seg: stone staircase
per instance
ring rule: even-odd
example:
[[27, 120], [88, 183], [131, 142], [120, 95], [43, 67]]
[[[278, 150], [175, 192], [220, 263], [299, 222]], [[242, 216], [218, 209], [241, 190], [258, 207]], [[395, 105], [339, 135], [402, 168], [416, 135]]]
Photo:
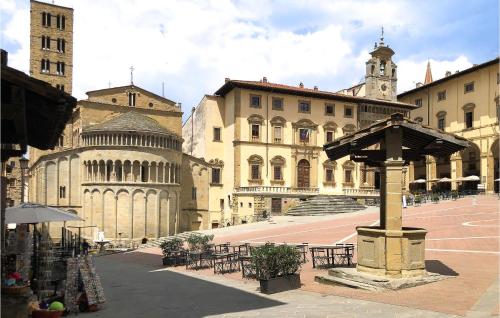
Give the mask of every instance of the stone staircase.
[[197, 233], [199, 232], [191, 231], [189, 232], [185, 232], [170, 236], [166, 237], [161, 237], [157, 239], [150, 239], [147, 244], [142, 244], [138, 247], [141, 248], [159, 247], [161, 243], [166, 241], [170, 241], [175, 238], [180, 238], [184, 240], [185, 240], [192, 234]]
[[365, 206], [359, 203], [354, 199], [348, 196], [334, 195], [317, 195], [299, 203], [298, 205], [289, 209], [287, 215], [299, 216], [312, 215], [320, 215], [342, 213], [353, 212], [367, 208]]

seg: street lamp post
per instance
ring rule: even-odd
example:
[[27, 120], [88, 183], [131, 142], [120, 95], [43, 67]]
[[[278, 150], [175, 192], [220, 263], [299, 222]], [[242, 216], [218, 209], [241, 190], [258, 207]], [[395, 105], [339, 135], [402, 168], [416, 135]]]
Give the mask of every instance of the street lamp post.
[[29, 160], [23, 157], [20, 159], [19, 160], [21, 172], [21, 196], [20, 203], [24, 203], [25, 193], [25, 172], [28, 168], [28, 164]]

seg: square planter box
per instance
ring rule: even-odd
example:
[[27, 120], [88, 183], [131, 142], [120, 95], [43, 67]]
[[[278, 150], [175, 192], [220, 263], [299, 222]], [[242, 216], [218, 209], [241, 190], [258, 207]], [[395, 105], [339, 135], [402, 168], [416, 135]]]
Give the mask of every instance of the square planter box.
[[294, 289], [297, 289], [301, 287], [300, 274], [295, 274], [287, 276], [274, 278], [267, 280], [260, 280], [260, 289], [261, 293], [268, 294], [272, 294]]

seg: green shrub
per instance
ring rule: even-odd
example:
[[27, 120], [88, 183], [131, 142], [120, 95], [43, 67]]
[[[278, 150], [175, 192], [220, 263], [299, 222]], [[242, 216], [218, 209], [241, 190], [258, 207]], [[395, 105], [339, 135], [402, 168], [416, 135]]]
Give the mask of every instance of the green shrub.
[[205, 250], [208, 248], [209, 242], [213, 240], [214, 236], [213, 234], [209, 235], [202, 234], [196, 233], [192, 233], [187, 239], [188, 244], [190, 250], [194, 250], [201, 251]]
[[252, 264], [256, 269], [258, 279], [265, 280], [278, 277], [291, 275], [297, 273], [301, 266], [301, 254], [294, 246], [284, 245], [275, 246], [268, 243], [263, 246], [257, 247], [252, 250]]
[[431, 199], [432, 197], [432, 201], [435, 202], [439, 202], [440, 199], [438, 194], [437, 193], [433, 193]]
[[160, 244], [160, 247], [164, 256], [168, 254], [173, 251], [178, 250], [183, 246], [184, 242], [184, 240], [180, 238], [174, 237], [173, 239], [169, 241], [165, 241]]

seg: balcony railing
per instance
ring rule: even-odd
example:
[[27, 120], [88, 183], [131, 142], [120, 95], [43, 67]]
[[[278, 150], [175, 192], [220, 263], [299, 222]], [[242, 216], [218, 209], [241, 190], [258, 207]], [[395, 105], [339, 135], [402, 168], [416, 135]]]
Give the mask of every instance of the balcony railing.
[[377, 197], [380, 195], [380, 191], [375, 189], [362, 189], [350, 188], [347, 188], [343, 189], [343, 194], [346, 195], [351, 196], [370, 197]]
[[268, 186], [250, 186], [248, 187], [241, 187], [235, 188], [235, 192], [240, 193], [270, 193], [293, 194], [309, 194], [313, 195], [319, 193], [319, 189], [317, 188], [308, 187], [304, 188], [300, 187], [290, 187]]

